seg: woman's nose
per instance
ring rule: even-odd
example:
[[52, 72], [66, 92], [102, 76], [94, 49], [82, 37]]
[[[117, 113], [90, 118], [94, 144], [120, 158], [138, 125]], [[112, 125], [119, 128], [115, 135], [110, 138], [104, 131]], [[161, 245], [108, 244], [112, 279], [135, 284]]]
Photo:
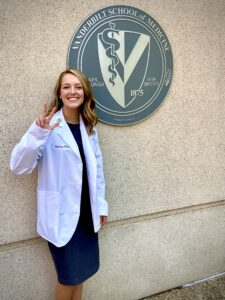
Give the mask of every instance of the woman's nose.
[[75, 87], [72, 86], [71, 89], [71, 93], [74, 94], [76, 90]]

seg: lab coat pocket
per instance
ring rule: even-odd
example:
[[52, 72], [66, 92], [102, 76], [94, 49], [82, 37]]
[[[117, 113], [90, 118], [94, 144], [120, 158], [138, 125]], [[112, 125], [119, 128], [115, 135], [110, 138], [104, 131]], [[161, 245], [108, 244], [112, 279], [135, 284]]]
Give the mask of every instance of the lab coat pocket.
[[59, 216], [60, 200], [59, 193], [54, 191], [48, 191], [38, 190], [38, 231], [41, 231], [42, 235], [49, 237], [53, 241], [57, 238], [58, 232], [58, 220]]

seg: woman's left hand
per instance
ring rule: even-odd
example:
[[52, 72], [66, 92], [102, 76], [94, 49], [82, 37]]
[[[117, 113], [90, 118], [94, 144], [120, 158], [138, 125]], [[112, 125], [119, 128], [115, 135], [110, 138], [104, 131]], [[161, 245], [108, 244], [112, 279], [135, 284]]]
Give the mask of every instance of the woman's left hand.
[[107, 221], [107, 216], [100, 216], [100, 223], [102, 227]]

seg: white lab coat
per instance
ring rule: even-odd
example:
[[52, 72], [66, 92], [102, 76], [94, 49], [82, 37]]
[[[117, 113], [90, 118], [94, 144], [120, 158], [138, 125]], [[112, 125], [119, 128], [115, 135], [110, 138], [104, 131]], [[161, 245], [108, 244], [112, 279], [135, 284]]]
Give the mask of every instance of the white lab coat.
[[[80, 207], [82, 183], [82, 170], [83, 166], [78, 147], [76, 142], [64, 118], [62, 109], [54, 114], [50, 124], [54, 123], [59, 119], [61, 119], [60, 125], [51, 131], [41, 128], [34, 122], [13, 150], [11, 155], [10, 166], [11, 170], [18, 175], [31, 173], [34, 168], [38, 165], [37, 207], [38, 205], [37, 224], [37, 232], [45, 239], [59, 247], [63, 246], [68, 243], [76, 228], [80, 213]], [[108, 205], [105, 199], [105, 184], [103, 170], [101, 149], [100, 150], [96, 128], [94, 128], [95, 134], [91, 135], [87, 134], [86, 128], [80, 116], [80, 127], [87, 168], [91, 208], [94, 228], [96, 233], [100, 228], [100, 215], [108, 216]]]

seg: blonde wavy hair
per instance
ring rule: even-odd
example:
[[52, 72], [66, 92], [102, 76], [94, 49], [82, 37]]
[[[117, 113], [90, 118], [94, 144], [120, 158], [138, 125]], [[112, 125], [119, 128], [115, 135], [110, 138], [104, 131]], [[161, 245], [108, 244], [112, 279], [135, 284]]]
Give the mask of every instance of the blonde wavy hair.
[[80, 108], [80, 112], [88, 133], [90, 135], [94, 133], [93, 127], [97, 124], [98, 120], [98, 118], [95, 112], [95, 108], [96, 104], [93, 95], [92, 89], [90, 83], [88, 79], [81, 71], [73, 69], [67, 69], [61, 73], [58, 78], [54, 89], [54, 99], [50, 104], [49, 108], [49, 112], [54, 108], [52, 107], [56, 107], [56, 111], [60, 110], [63, 106], [62, 100], [60, 98], [60, 92], [62, 80], [63, 76], [67, 74], [71, 74], [77, 77], [80, 81], [83, 87], [84, 91], [84, 101]]

